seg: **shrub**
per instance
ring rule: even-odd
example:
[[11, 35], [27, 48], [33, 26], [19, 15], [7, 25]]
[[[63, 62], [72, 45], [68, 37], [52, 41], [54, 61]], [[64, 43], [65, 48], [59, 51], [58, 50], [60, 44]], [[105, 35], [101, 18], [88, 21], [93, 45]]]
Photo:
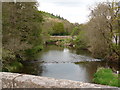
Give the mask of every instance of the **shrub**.
[[12, 62], [9, 64], [5, 65], [5, 66], [2, 71], [13, 72], [19, 72], [20, 69], [24, 67], [23, 66], [21, 62], [15, 61], [13, 62]]
[[101, 68], [100, 67], [94, 75], [93, 83], [94, 82], [100, 84], [112, 86], [115, 86], [120, 87], [120, 85], [118, 81], [119, 81], [118, 75], [113, 73], [111, 69]]
[[39, 52], [43, 49], [43, 46], [41, 45], [37, 45], [39, 46], [36, 46], [31, 49], [29, 49], [25, 50], [25, 55], [27, 60], [35, 59], [35, 58]]

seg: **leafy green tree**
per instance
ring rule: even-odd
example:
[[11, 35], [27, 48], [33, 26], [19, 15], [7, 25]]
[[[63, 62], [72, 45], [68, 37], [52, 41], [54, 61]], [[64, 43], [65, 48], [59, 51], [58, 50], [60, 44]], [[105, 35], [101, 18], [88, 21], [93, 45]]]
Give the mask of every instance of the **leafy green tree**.
[[[3, 38], [2, 42], [3, 46], [3, 53], [4, 51], [7, 55], [7, 56], [4, 56], [5, 54], [3, 56], [3, 61], [4, 65], [8, 65], [4, 63], [7, 59], [9, 62], [9, 63], [17, 60], [24, 60], [26, 59], [25, 54], [25, 50], [30, 49], [32, 49], [39, 46], [40, 45], [42, 45], [42, 41], [41, 34], [42, 30], [40, 26], [41, 26], [41, 23], [43, 20], [42, 14], [38, 12], [37, 7], [37, 3], [35, 2], [16, 2], [18, 3], [10, 2], [3, 2], [2, 7], [2, 13], [3, 19], [2, 17], [3, 31]], [[12, 57], [15, 57], [10, 59], [10, 57], [8, 59], [8, 56], [14, 56]], [[7, 53], [8, 52], [9, 52], [11, 53]], [[9, 55], [7, 54], [11, 54]]]
[[52, 35], [64, 35], [65, 34], [64, 25], [63, 23], [55, 23], [52, 29], [53, 29]]
[[[26, 43], [31, 44], [29, 43], [36, 44], [36, 40], [40, 42], [39, 38], [40, 36], [41, 31], [40, 28], [40, 23], [42, 20], [42, 16], [38, 13], [37, 9], [36, 4], [35, 2], [29, 3], [22, 3], [24, 2], [20, 3], [21, 2], [14, 3], [10, 2], [12, 3], [5, 3], [7, 2], [3, 3], [3, 46], [6, 46], [6, 48], [11, 49], [13, 48], [9, 48], [8, 44], [10, 44], [11, 39], [19, 39], [17, 40], [20, 41], [19, 47], [18, 48], [23, 44], [21, 43]], [[14, 45], [18, 43], [12, 44], [12, 45], [15, 49], [15, 46]], [[14, 50], [18, 50], [20, 49], [16, 49]], [[11, 40], [13, 41], [15, 40]], [[24, 46], [23, 48], [25, 48]]]
[[[42, 34], [44, 33], [45, 35], [42, 36], [45, 36], [45, 38], [43, 38], [43, 40], [47, 40], [49, 37], [48, 37], [49, 35], [52, 35], [52, 33], [54, 33], [53, 27], [55, 26], [56, 23], [63, 23], [63, 26], [64, 26], [64, 35], [70, 35], [74, 26], [74, 24], [69, 22], [69, 21], [61, 17], [61, 18], [56, 15], [56, 16], [47, 12], [44, 12], [44, 11], [39, 11], [40, 13], [42, 13], [43, 17], [44, 17], [44, 21], [42, 26]], [[47, 36], [47, 37], [46, 37]]]
[[78, 35], [80, 31], [80, 28], [77, 26], [75, 26], [72, 31], [71, 36]]

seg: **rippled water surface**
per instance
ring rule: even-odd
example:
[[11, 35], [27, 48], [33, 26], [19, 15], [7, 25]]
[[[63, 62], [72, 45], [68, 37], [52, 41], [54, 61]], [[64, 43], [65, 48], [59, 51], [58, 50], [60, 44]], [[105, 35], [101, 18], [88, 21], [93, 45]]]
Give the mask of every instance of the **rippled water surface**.
[[97, 68], [102, 66], [103, 67], [107, 66], [106, 63], [101, 61], [102, 60], [91, 58], [89, 52], [85, 51], [77, 50], [66, 48], [55, 46], [51, 45], [53, 46], [46, 46], [44, 50], [41, 52], [40, 53], [38, 59], [35, 61], [33, 61], [25, 63], [25, 70], [24, 68], [23, 73], [35, 74], [35, 75], [51, 77], [55, 78], [64, 79], [74, 80], [78, 81], [87, 82], [92, 82], [93, 76], [97, 69]]

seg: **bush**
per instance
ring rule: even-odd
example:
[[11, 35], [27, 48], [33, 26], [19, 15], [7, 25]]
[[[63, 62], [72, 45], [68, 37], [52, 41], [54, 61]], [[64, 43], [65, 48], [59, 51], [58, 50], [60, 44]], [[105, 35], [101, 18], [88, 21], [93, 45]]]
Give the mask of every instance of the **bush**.
[[40, 51], [44, 48], [43, 47], [42, 45], [38, 45], [38, 46], [33, 47], [35, 48], [25, 50], [25, 55], [26, 59], [31, 60], [31, 59], [35, 59], [35, 58], [39, 52]]
[[15, 60], [15, 56], [14, 53], [9, 50], [5, 49], [2, 49], [2, 60], [3, 62], [7, 62], [7, 63], [12, 61]]
[[76, 48], [81, 49], [87, 49], [87, 46], [85, 42], [79, 37], [77, 37], [73, 42], [75, 43], [76, 47]]
[[93, 83], [94, 82], [100, 84], [112, 86], [115, 86], [120, 87], [120, 85], [118, 81], [119, 81], [118, 75], [114, 74], [111, 69], [101, 68], [100, 67], [94, 75]]
[[11, 63], [4, 66], [2, 71], [13, 72], [19, 72], [20, 69], [24, 67], [23, 66], [21, 62], [15, 61], [13, 62], [11, 62]]

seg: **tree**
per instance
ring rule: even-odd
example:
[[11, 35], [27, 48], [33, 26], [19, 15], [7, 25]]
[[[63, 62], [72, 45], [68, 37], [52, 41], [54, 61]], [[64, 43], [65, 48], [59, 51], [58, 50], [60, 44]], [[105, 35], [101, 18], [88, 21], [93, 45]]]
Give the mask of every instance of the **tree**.
[[79, 28], [78, 27], [74, 27], [71, 34], [72, 36], [77, 35], [78, 35], [79, 31]]
[[37, 7], [37, 3], [35, 2], [16, 2], [18, 3], [10, 2], [3, 2], [2, 12], [3, 20], [2, 18], [3, 26], [3, 52], [4, 50], [8, 50], [13, 53], [12, 54], [16, 56], [17, 59], [18, 55], [20, 58], [21, 56], [23, 60], [25, 58], [24, 55], [23, 55], [26, 49], [30, 49], [42, 44], [41, 31], [42, 31], [40, 27], [43, 19], [41, 13], [38, 12]]
[[[46, 34], [47, 36], [49, 36], [49, 34], [52, 35], [53, 32], [55, 31], [53, 31], [53, 28], [55, 24], [57, 24], [57, 23], [63, 23], [63, 26], [64, 26], [64, 35], [70, 35], [72, 30], [74, 26], [74, 24], [69, 22], [69, 21], [61, 17], [60, 19], [59, 17], [56, 16], [47, 12], [40, 11], [40, 14], [42, 12], [42, 14], [44, 18], [44, 21], [42, 26], [42, 33]], [[44, 40], [47, 40], [47, 37], [43, 38]], [[45, 35], [44, 35], [45, 36]], [[46, 38], [46, 39], [45, 39]]]
[[79, 35], [79, 32], [84, 29], [84, 25], [82, 24], [75, 23], [74, 26], [73, 30], [72, 28], [72, 33], [71, 34], [72, 36], [77, 35]]
[[65, 24], [61, 23], [58, 22], [57, 24], [56, 22], [52, 28], [53, 30], [52, 35], [64, 35], [65, 31], [64, 29], [64, 25]]
[[[99, 3], [92, 11], [91, 9], [90, 21], [88, 23], [88, 29], [90, 30], [87, 30], [89, 35], [88, 36], [90, 37], [89, 40], [90, 43], [92, 48], [91, 48], [94, 55], [96, 54], [101, 57], [100, 54], [104, 54], [101, 56], [105, 57], [106, 55], [110, 56], [114, 54], [115, 54], [115, 57], [119, 58], [120, 54], [119, 44], [117, 43], [118, 41], [117, 37], [118, 38], [117, 34], [120, 33], [117, 31], [119, 31], [117, 27], [118, 27], [117, 21], [118, 15], [118, 8], [116, 8], [116, 3], [118, 2], [114, 2], [110, 3], [111, 2], [107, 3], [109, 2], [105, 3]], [[115, 40], [115, 44], [113, 43], [113, 39]]]

